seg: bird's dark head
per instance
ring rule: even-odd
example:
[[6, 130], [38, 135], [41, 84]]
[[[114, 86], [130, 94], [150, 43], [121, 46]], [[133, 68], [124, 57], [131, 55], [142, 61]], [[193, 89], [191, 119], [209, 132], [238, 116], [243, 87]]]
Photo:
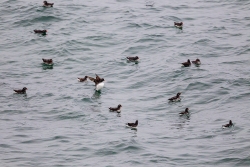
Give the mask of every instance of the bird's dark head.
[[26, 91], [28, 89], [25, 87], [24, 86], [23, 91]]
[[232, 125], [232, 121], [230, 119], [229, 124]]
[[134, 58], [139, 59], [139, 57], [137, 56]]
[[46, 5], [48, 2], [46, 1], [42, 2]]
[[187, 108], [186, 107], [185, 112], [188, 112], [189, 110], [189, 108]]
[[196, 61], [200, 62], [199, 58], [198, 60], [197, 58]]
[[188, 58], [188, 63], [191, 63], [189, 59]]
[[86, 79], [89, 77], [87, 76], [83, 77]]
[[182, 94], [180, 93], [181, 92], [177, 93], [177, 97], [178, 97]]
[[101, 82], [105, 81], [102, 77]]
[[118, 106], [119, 108], [123, 106], [121, 105], [120, 103]]
[[138, 125], [138, 120], [136, 120], [135, 124]]

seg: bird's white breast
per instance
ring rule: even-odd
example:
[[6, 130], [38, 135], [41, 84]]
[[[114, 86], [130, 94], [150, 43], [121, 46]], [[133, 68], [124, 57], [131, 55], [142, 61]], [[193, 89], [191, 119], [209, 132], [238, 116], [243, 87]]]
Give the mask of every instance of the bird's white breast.
[[96, 85], [96, 91], [97, 91], [101, 90], [104, 86], [104, 82], [102, 82]]

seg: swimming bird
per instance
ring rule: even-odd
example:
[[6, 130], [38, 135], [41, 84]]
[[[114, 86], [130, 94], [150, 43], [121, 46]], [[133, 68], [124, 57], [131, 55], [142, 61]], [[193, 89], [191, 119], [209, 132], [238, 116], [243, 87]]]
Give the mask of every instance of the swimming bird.
[[196, 65], [200, 65], [201, 63], [199, 59], [197, 59], [194, 61], [191, 62]]
[[127, 123], [126, 125], [129, 127], [137, 127], [138, 123], [138, 121], [137, 119], [135, 123]]
[[13, 90], [18, 94], [26, 94], [27, 87], [26, 89], [26, 87], [22, 87], [24, 88], [20, 90]]
[[183, 26], [183, 22], [177, 23], [179, 22], [174, 22], [174, 26], [178, 28], [182, 28]]
[[127, 57], [127, 60], [130, 61], [138, 61], [139, 59], [139, 57], [137, 56], [133, 57]]
[[181, 116], [190, 114], [189, 113], [189, 108], [186, 108], [185, 111], [184, 111], [178, 114]]
[[118, 113], [122, 112], [121, 111], [121, 109], [122, 105], [120, 104], [115, 108], [110, 107], [109, 110], [113, 112], [116, 111]]
[[47, 30], [34, 30], [35, 33], [44, 34], [44, 36], [47, 32]]
[[42, 2], [44, 3], [43, 7], [53, 7], [54, 3], [49, 3], [46, 1]]
[[191, 64], [190, 60], [188, 58], [187, 62], [182, 63], [183, 66], [185, 67], [189, 67]]
[[172, 102], [180, 101], [182, 99], [180, 97], [181, 93], [177, 93], [177, 95], [168, 99], [171, 103]]
[[94, 82], [96, 87], [96, 91], [97, 91], [101, 90], [104, 86], [104, 81], [106, 81], [102, 78], [101, 78], [96, 74], [95, 73], [96, 77], [97, 78], [93, 78], [88, 76], [89, 79]]
[[228, 128], [232, 126], [233, 126], [233, 124], [231, 120], [230, 119], [229, 124], [222, 125], [223, 128]]
[[53, 60], [51, 59], [43, 59], [42, 57], [42, 59], [44, 63], [44, 64], [49, 65], [53, 65]]
[[88, 76], [83, 77], [85, 78], [78, 78], [79, 83], [80, 82], [83, 82], [87, 80]]

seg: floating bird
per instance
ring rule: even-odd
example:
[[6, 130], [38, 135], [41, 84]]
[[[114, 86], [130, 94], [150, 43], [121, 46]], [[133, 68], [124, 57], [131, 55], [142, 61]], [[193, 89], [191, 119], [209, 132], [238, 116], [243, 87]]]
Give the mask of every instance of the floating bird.
[[180, 116], [187, 115], [189, 114], [189, 109], [187, 107], [184, 112], [179, 113]]
[[171, 103], [172, 102], [180, 101], [182, 99], [180, 97], [181, 93], [177, 93], [177, 95], [173, 97], [168, 99]]
[[96, 74], [96, 78], [93, 78], [88, 76], [89, 79], [94, 82], [96, 87], [96, 91], [97, 91], [101, 90], [104, 86], [104, 79], [99, 77], [96, 73], [95, 76]]
[[78, 78], [79, 83], [80, 82], [83, 82], [87, 80], [88, 76], [83, 77], [85, 78]]
[[188, 58], [187, 62], [182, 63], [183, 66], [185, 67], [189, 67], [191, 64], [190, 60]]
[[233, 126], [233, 124], [231, 120], [230, 119], [229, 124], [222, 125], [223, 128], [228, 128], [232, 126]]
[[53, 65], [53, 60], [51, 59], [42, 59], [44, 63], [44, 64], [49, 65]]
[[35, 33], [37, 33], [45, 35], [47, 32], [47, 30], [34, 30]]
[[174, 22], [174, 26], [178, 28], [182, 28], [183, 27], [183, 23], [182, 22], [178, 23], [179, 22]]
[[18, 94], [26, 94], [26, 92], [27, 88], [25, 86], [23, 89], [19, 90], [13, 90]]
[[118, 113], [122, 112], [121, 111], [121, 109], [122, 105], [120, 104], [115, 108], [110, 107], [109, 110], [113, 112], [116, 111]]
[[138, 61], [139, 59], [139, 57], [137, 56], [135, 57], [127, 57], [127, 60], [130, 61]]
[[138, 123], [138, 121], [137, 119], [135, 123], [129, 123], [125, 124], [129, 127], [133, 127], [131, 128], [137, 127]]
[[43, 7], [53, 7], [54, 3], [49, 3], [46, 1], [42, 2], [44, 3]]
[[197, 59], [194, 61], [191, 62], [196, 65], [200, 65], [201, 63], [199, 59]]

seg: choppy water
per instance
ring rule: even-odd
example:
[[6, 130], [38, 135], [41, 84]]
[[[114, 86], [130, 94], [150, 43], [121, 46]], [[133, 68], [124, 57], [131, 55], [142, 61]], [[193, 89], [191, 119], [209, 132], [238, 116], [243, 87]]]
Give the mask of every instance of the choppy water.
[[[250, 80], [249, 74], [250, 68], [249, 56], [250, 52], [250, 2], [246, 0], [194, 1], [185, 0], [176, 2], [163, 0], [155, 1], [153, 7], [147, 6], [145, 1], [118, 0], [86, 1], [75, 0], [65, 1], [54, 0], [54, 8], [42, 8], [42, 1], [4, 0], [0, 5], [0, 71], [0, 166], [6, 167], [21, 166], [128, 166], [222, 166], [250, 166], [249, 120]], [[95, 93], [93, 82], [81, 83], [77, 82], [77, 77], [94, 76], [95, 72], [105, 79], [105, 88], [99, 93]], [[192, 66], [184, 69], [180, 64], [188, 59], [194, 60], [200, 58], [202, 63], [200, 67]], [[42, 66], [42, 58], [52, 58], [55, 63], [52, 70]], [[170, 104], [167, 99], [173, 96], [178, 92], [182, 92], [182, 102]], [[120, 116], [109, 112], [107, 108], [116, 106], [121, 103], [123, 107]], [[125, 127], [125, 122], [133, 122], [138, 118], [139, 122], [137, 132]], [[125, 56], [139, 56], [141, 61], [137, 64], [125, 61]], [[13, 89], [20, 89], [24, 86], [28, 87], [27, 96], [14, 94]], [[43, 36], [32, 33], [34, 29], [48, 29], [48, 35]], [[173, 21], [184, 21], [184, 27], [182, 31], [173, 27]], [[179, 117], [178, 113], [184, 110], [187, 106], [190, 110], [190, 117]], [[222, 129], [221, 125], [228, 123], [231, 118], [235, 126], [229, 129]]]

